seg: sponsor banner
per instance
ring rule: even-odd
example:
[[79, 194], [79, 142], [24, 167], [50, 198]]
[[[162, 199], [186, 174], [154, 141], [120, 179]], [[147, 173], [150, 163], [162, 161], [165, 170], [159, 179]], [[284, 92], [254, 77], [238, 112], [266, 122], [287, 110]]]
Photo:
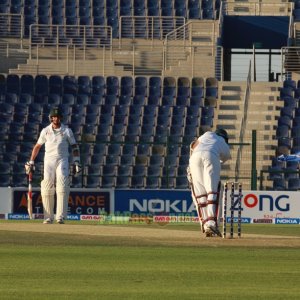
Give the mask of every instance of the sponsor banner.
[[103, 215], [80, 215], [80, 220], [85, 221], [104, 221], [105, 216]]
[[160, 215], [158, 216], [154, 216], [153, 218], [153, 222], [158, 223], [177, 223], [178, 221], [178, 220], [177, 216]]
[[[251, 218], [246, 218], [242, 217], [241, 219], [241, 223], [248, 224], [250, 224], [252, 220]], [[234, 217], [233, 222], [234, 223], [238, 223], [238, 217]], [[231, 218], [229, 217], [226, 218], [226, 223], [230, 223]]]
[[174, 191], [160, 190], [115, 190], [115, 204], [114, 209], [115, 214], [119, 213], [124, 214], [128, 213], [131, 214], [139, 214], [160, 215], [184, 215], [197, 216], [196, 210], [192, 200], [190, 191], [184, 191], [178, 190]]
[[[250, 217], [254, 219], [265, 219], [288, 218], [300, 218], [300, 207], [299, 194], [298, 192], [266, 191], [243, 191], [242, 204], [242, 215], [246, 217]], [[236, 193], [235, 198], [235, 210], [237, 210], [238, 203], [237, 202], [238, 195]]]
[[295, 225], [300, 224], [300, 219], [298, 218], [276, 218], [275, 220], [275, 224], [291, 224]]
[[13, 214], [9, 213], [8, 215], [8, 219], [11, 220], [28, 220], [30, 219], [28, 214]]
[[[80, 189], [76, 190], [71, 190], [68, 201], [68, 214], [80, 215], [83, 214], [90, 215], [94, 215], [104, 213], [110, 213], [110, 192], [101, 190], [102, 191], [91, 189]], [[13, 213], [22, 214], [27, 213], [27, 191], [24, 187], [24, 189], [18, 189], [13, 191]], [[41, 195], [39, 189], [33, 189], [32, 198], [33, 196], [33, 214], [43, 214], [43, 208]]]
[[80, 218], [80, 215], [73, 214], [69, 214], [68, 216], [67, 214], [67, 220], [78, 220], [79, 222]]
[[33, 217], [35, 219], [44, 219], [44, 215], [42, 214], [34, 214]]
[[274, 223], [274, 219], [252, 219], [252, 223], [261, 224], [272, 224]]

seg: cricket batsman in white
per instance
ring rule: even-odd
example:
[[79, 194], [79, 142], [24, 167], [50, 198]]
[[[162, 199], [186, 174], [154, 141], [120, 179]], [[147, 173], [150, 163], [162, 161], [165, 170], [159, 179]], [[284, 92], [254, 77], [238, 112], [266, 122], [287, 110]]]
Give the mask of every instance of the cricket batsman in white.
[[220, 178], [221, 164], [231, 159], [230, 149], [228, 145], [228, 133], [223, 129], [218, 129], [214, 132], [207, 132], [200, 136], [198, 139], [191, 143], [190, 150], [190, 155], [189, 166], [187, 172], [187, 176], [190, 183], [193, 201], [196, 207], [202, 229], [206, 236], [210, 237], [215, 235], [222, 236], [218, 228], [217, 220], [218, 216], [218, 209], [219, 205], [218, 201], [220, 192], [218, 189]]
[[63, 225], [67, 215], [68, 200], [70, 191], [69, 174], [69, 145], [71, 145], [73, 157], [74, 169], [74, 174], [76, 175], [80, 173], [82, 168], [80, 162], [80, 154], [79, 147], [75, 140], [72, 130], [62, 123], [62, 113], [58, 107], [54, 107], [50, 112], [49, 119], [51, 124], [42, 129], [38, 140], [32, 151], [30, 159], [25, 165], [26, 175], [35, 170], [34, 161], [38, 154], [43, 144], [45, 144], [44, 169], [44, 175], [41, 184], [41, 192], [44, 214], [44, 224], [51, 224], [54, 220], [54, 196], [56, 191], [57, 204], [56, 213], [56, 222]]

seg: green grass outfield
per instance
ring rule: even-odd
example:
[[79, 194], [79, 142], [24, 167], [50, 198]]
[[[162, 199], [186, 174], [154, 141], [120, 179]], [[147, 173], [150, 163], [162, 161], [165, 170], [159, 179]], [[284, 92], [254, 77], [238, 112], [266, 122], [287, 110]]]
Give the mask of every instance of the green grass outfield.
[[[300, 225], [243, 225], [243, 239], [225, 240], [218, 238], [203, 238], [199, 232], [199, 226], [189, 224], [160, 226], [156, 224], [146, 225], [100, 225], [95, 222], [80, 223], [71, 221], [64, 225], [44, 225], [37, 221], [0, 221], [0, 299], [146, 299], [300, 299]], [[191, 240], [188, 244], [183, 243], [185, 236]], [[134, 232], [140, 236], [135, 239]]]

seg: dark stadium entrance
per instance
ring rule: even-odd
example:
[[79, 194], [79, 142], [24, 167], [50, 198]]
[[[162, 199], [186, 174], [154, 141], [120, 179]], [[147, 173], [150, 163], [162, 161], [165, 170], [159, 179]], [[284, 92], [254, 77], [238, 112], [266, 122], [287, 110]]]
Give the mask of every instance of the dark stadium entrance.
[[289, 17], [273, 16], [225, 16], [223, 25], [222, 44], [224, 51], [224, 81], [236, 81], [245, 80], [247, 76], [249, 65], [249, 61], [255, 62], [252, 66], [254, 72], [253, 81], [276, 81], [280, 80], [281, 72], [281, 48], [288, 45], [289, 21]]

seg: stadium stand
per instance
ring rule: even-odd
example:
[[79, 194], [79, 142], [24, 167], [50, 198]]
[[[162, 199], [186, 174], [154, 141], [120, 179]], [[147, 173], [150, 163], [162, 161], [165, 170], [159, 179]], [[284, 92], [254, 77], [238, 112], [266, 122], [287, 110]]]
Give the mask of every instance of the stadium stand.
[[[82, 179], [71, 178], [73, 186], [131, 188], [188, 188], [184, 172], [188, 162], [188, 144], [202, 132], [214, 129], [226, 119], [237, 119], [244, 107], [239, 104], [239, 112], [232, 116], [232, 105], [229, 110], [231, 115], [225, 115], [224, 108], [230, 87], [228, 83], [222, 82], [215, 63], [219, 59], [214, 51], [202, 53], [191, 63], [184, 52], [173, 58], [171, 49], [177, 49], [175, 41], [191, 31], [188, 26], [183, 30], [181, 26], [194, 21], [194, 31], [207, 32], [202, 36], [188, 36], [197, 43], [201, 43], [201, 47], [193, 49], [200, 54], [200, 48], [209, 44], [215, 50], [221, 39], [215, 29], [230, 6], [230, 1], [208, 0], [135, 0], [129, 1], [119, 0], [70, 1], [28, 0], [24, 1], [0, 1], [0, 37], [17, 38], [30, 45], [32, 51], [27, 63], [0, 75], [0, 99], [1, 146], [7, 140], [15, 142], [16, 150], [37, 139], [40, 128], [48, 123], [49, 109], [58, 104], [64, 112], [65, 121], [73, 130], [81, 145], [85, 166]], [[268, 124], [276, 129], [271, 133], [276, 139], [277, 146], [265, 161], [281, 153], [296, 153], [300, 148], [299, 135], [299, 81], [288, 78], [279, 85], [273, 85], [278, 93], [275, 123]], [[24, 161], [28, 151], [22, 151], [22, 155], [18, 156], [16, 152], [0, 154], [10, 158], [10, 174], [0, 174], [3, 178], [1, 185], [25, 185], [24, 179], [18, 177], [20, 173], [14, 161]], [[270, 178], [273, 189], [298, 189], [296, 173], [280, 177], [274, 173]], [[259, 163], [258, 168], [264, 167], [274, 171], [297, 169], [287, 164], [279, 168], [273, 166]], [[162, 47], [163, 39], [170, 48], [165, 48], [164, 58], [156, 54], [156, 44]], [[295, 20], [299, 19], [299, 2], [295, 0], [293, 14]], [[55, 52], [55, 60], [43, 59], [42, 52], [47, 50], [46, 57]], [[225, 170], [226, 176], [233, 177], [233, 165]], [[125, 59], [132, 50], [129, 44], [138, 50], [132, 57]], [[282, 2], [278, 9], [284, 12], [288, 4]], [[163, 147], [165, 151], [154, 154], [157, 145]], [[245, 6], [251, 11], [251, 1], [242, 1]], [[249, 111], [257, 109], [252, 106], [255, 101], [250, 98]], [[141, 47], [143, 42], [151, 51], [151, 55]], [[229, 127], [230, 135], [236, 138], [236, 132]], [[231, 13], [238, 13], [240, 2]], [[191, 69], [200, 69], [199, 73], [192, 73]], [[162, 64], [167, 64], [168, 69], [163, 69]], [[126, 55], [119, 53], [123, 51], [128, 51]], [[243, 95], [243, 87], [238, 95]], [[235, 89], [233, 99], [238, 94]], [[87, 146], [89, 153], [83, 151]], [[55, 61], [61, 55], [61, 60]]]

